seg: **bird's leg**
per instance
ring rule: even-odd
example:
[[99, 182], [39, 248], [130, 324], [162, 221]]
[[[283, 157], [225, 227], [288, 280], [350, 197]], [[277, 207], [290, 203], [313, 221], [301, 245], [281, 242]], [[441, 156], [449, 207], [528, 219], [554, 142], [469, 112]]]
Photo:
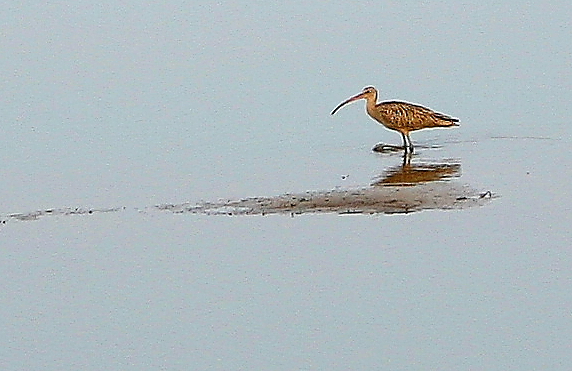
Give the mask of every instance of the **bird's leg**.
[[403, 141], [403, 147], [405, 151], [406, 153], [408, 148], [407, 142], [407, 139], [405, 133], [401, 132], [401, 134]]
[[403, 140], [403, 147], [405, 152], [408, 153], [413, 153], [413, 145], [409, 136], [409, 134], [401, 133]]
[[[410, 137], [409, 134], [410, 133], [408, 133], [403, 136], [406, 138], [407, 138], [408, 142], [407, 148], [409, 149], [409, 152], [412, 153], [414, 152], [414, 148]], [[406, 152], [407, 150], [406, 148]]]

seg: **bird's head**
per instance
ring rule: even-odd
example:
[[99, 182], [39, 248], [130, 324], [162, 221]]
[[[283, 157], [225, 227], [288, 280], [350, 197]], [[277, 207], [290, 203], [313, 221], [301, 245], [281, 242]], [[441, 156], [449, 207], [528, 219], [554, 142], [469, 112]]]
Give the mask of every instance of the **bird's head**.
[[343, 102], [338, 105], [331, 113], [331, 115], [333, 115], [342, 107], [347, 104], [360, 99], [372, 100], [375, 102], [377, 99], [377, 91], [374, 86], [369, 86], [364, 88], [362, 92], [356, 95], [349, 98]]

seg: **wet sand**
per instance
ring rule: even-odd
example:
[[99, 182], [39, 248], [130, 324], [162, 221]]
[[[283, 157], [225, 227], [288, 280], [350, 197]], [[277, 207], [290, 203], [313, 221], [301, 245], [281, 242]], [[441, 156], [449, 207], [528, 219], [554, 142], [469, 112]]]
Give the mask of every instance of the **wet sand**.
[[371, 214], [382, 213], [386, 214], [409, 213], [425, 210], [438, 209], [444, 210], [465, 208], [485, 205], [494, 195], [488, 191], [480, 192], [458, 184], [435, 183], [406, 187], [393, 186], [387, 187], [373, 187], [361, 189], [322, 191], [324, 192], [308, 192], [297, 194], [287, 194], [275, 197], [255, 197], [235, 201], [231, 200], [212, 203], [208, 202], [200, 204], [160, 205], [158, 209], [171, 211], [177, 213], [199, 213], [213, 215], [255, 215], [278, 214], [332, 213], [345, 214]]
[[409, 213], [423, 210], [440, 209], [444, 210], [464, 208], [483, 205], [493, 197], [493, 192], [486, 190], [479, 191], [451, 180], [461, 176], [461, 164], [454, 160], [435, 162], [421, 162], [413, 165], [409, 156], [402, 164], [387, 168], [370, 186], [322, 191], [310, 191], [270, 197], [257, 197], [196, 204], [188, 203], [175, 205], [167, 204], [158, 206], [159, 209], [180, 213], [199, 213], [213, 215], [249, 215], [327, 213], [348, 214], [369, 214], [382, 213], [386, 214]]

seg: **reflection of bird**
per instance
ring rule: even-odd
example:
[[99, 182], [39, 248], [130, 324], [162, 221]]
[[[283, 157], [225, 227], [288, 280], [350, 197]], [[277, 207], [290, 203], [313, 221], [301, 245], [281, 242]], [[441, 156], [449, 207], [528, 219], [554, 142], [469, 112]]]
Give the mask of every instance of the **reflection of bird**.
[[461, 172], [461, 165], [457, 163], [439, 163], [435, 164], [427, 163], [415, 164], [411, 165], [409, 161], [405, 161], [402, 165], [393, 166], [385, 170], [384, 174], [371, 185], [376, 186], [393, 186], [398, 185], [402, 186], [413, 185], [438, 181], [449, 180], [450, 178], [459, 177]]
[[458, 119], [434, 111], [425, 107], [405, 102], [391, 101], [377, 103], [377, 90], [371, 86], [363, 89], [362, 92], [348, 99], [337, 106], [331, 113], [333, 115], [343, 106], [348, 103], [361, 99], [366, 99], [366, 111], [370, 116], [388, 129], [397, 131], [401, 133], [403, 140], [403, 148], [407, 151], [413, 152], [413, 145], [410, 138], [409, 133], [413, 131], [427, 128], [446, 127], [458, 126]]

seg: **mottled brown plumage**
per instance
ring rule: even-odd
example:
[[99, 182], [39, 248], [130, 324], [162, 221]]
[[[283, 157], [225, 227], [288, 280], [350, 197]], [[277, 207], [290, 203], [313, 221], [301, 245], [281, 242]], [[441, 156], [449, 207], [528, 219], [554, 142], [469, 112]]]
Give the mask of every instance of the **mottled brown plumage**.
[[377, 90], [373, 87], [365, 87], [362, 92], [348, 99], [337, 106], [331, 113], [333, 115], [343, 106], [348, 103], [361, 99], [366, 99], [366, 111], [370, 116], [388, 129], [397, 131], [401, 133], [403, 140], [403, 146], [405, 150], [413, 151], [413, 145], [409, 135], [412, 131], [429, 128], [446, 127], [458, 126], [458, 119], [434, 111], [428, 108], [418, 105], [405, 102], [391, 101], [377, 103]]

